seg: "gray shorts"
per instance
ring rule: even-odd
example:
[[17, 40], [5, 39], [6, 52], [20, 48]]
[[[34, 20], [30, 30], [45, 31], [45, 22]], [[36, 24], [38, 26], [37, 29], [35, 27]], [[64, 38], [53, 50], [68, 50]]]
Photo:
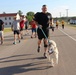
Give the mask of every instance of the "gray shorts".
[[0, 31], [0, 37], [3, 37], [3, 31]]

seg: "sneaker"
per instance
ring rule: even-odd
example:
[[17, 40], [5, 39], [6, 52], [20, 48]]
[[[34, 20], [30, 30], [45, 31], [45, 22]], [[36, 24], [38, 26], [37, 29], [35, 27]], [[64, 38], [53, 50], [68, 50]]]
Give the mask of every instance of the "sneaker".
[[44, 54], [44, 58], [47, 58], [47, 54], [45, 52]]
[[16, 42], [13, 42], [13, 44], [16, 44]]
[[23, 37], [20, 38], [23, 39]]
[[33, 38], [32, 35], [31, 38]]
[[3, 43], [3, 41], [1, 41], [1, 46]]
[[21, 42], [19, 39], [19, 44]]
[[37, 51], [39, 54], [40, 50], [40, 47], [38, 47]]

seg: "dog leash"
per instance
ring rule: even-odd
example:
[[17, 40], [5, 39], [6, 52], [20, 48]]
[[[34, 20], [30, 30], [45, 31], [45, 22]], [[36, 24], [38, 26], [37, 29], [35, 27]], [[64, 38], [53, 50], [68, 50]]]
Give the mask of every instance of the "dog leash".
[[[39, 26], [39, 30], [40, 28], [41, 30], [44, 35], [46, 39], [48, 39], [48, 46], [50, 44], [49, 41], [48, 37], [46, 35], [41, 26], [39, 24], [38, 28]], [[47, 52], [49, 52], [49, 54], [51, 54], [54, 52], [52, 50]]]
[[38, 28], [41, 29], [42, 32], [46, 39], [48, 39], [48, 43], [49, 45], [49, 40], [45, 33], [40, 25], [38, 25]]

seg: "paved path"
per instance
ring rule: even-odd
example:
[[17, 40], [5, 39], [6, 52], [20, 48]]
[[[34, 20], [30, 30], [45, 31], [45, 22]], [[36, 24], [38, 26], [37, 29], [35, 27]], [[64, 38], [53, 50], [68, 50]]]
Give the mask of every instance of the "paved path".
[[55, 41], [57, 44], [59, 51], [59, 64], [54, 67], [50, 67], [50, 62], [49, 64], [48, 60], [43, 58], [43, 56], [43, 43], [41, 48], [42, 50], [40, 53], [37, 53], [37, 38], [35, 38], [31, 39], [30, 36], [31, 32], [30, 34], [26, 36], [24, 34], [24, 38], [25, 39], [21, 40], [21, 43], [17, 43], [16, 45], [11, 44], [13, 43], [13, 35], [11, 34], [7, 36], [5, 36], [5, 40], [3, 45], [0, 45], [0, 75], [76, 75], [76, 59], [75, 61], [76, 57], [76, 30], [72, 28], [67, 28], [67, 26], [64, 30], [60, 28], [59, 29], [55, 29], [55, 32], [54, 33], [50, 32], [51, 34], [51, 39]]

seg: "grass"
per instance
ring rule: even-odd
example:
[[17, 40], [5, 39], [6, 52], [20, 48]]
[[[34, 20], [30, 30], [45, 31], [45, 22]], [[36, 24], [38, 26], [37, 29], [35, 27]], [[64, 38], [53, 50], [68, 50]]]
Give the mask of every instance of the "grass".
[[[68, 24], [66, 21], [64, 25], [68, 27], [71, 27], [76, 29], [76, 24]], [[61, 24], [60, 25], [61, 27]]]
[[9, 32], [11, 32], [11, 28], [4, 28], [4, 33]]
[[[76, 28], [76, 25], [72, 24], [69, 24], [65, 23], [65, 26]], [[4, 33], [11, 32], [11, 28], [4, 28]], [[60, 26], [62, 25], [60, 24], [59, 24]]]
[[68, 24], [66, 23], [65, 25], [76, 29], [76, 25], [74, 24]]

